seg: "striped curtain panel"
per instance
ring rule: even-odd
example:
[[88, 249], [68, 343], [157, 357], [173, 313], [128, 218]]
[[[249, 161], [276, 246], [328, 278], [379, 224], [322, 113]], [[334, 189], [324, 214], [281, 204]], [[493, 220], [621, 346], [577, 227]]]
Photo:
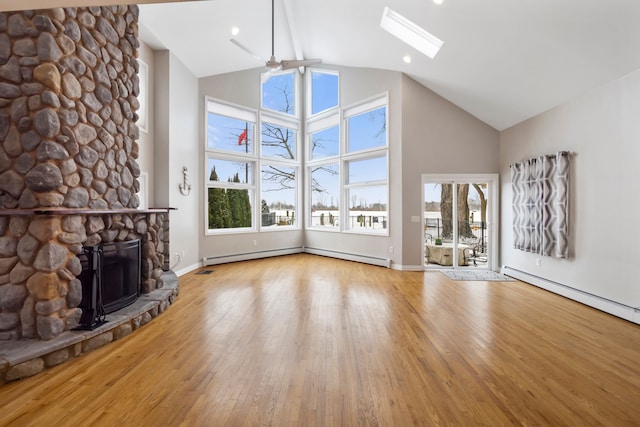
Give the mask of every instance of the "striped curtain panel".
[[569, 181], [569, 175], [570, 157], [568, 152], [560, 152], [555, 155], [547, 155], [516, 163], [511, 165], [511, 177], [513, 196], [513, 228], [514, 248], [542, 255], [563, 258], [568, 257], [569, 253], [568, 237]]

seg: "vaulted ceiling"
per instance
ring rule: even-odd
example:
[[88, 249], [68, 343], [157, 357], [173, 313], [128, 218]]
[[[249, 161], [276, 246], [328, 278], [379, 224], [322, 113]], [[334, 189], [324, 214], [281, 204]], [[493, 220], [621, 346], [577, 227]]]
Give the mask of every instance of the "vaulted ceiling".
[[[322, 58], [326, 64], [387, 69], [402, 72], [497, 129], [502, 130], [565, 102], [591, 89], [623, 76], [640, 68], [640, 0], [444, 0], [440, 6], [429, 0], [275, 0], [275, 52], [277, 59]], [[267, 59], [271, 51], [271, 2], [267, 0], [203, 0], [199, 1], [140, 5], [141, 38], [155, 49], [169, 49], [198, 77], [259, 67], [263, 63], [228, 41], [233, 37], [254, 52]], [[380, 28], [379, 24], [385, 5], [397, 11], [443, 40], [443, 47], [434, 59], [429, 59]], [[81, 4], [82, 0], [24, 0], [20, 2], [0, 0], [0, 8], [30, 7]], [[413, 57], [410, 65], [402, 61], [404, 54]], [[234, 37], [230, 34], [234, 25], [241, 31]], [[84, 0], [85, 4], [96, 4], [96, 0]]]

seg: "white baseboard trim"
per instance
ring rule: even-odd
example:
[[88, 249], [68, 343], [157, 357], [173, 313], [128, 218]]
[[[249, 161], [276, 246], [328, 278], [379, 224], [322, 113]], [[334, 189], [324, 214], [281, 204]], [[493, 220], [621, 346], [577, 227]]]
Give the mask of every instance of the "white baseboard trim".
[[195, 263], [185, 267], [178, 270], [174, 270], [175, 274], [179, 277], [190, 272], [202, 267], [202, 263], [198, 262], [196, 263]]
[[599, 310], [640, 325], [640, 308], [635, 308], [592, 294], [573, 288], [569, 286], [546, 279], [518, 269], [512, 268], [508, 266], [503, 266], [501, 272], [506, 275], [576, 301]]
[[392, 263], [391, 269], [395, 270], [404, 271], [424, 271], [424, 266], [420, 265], [404, 265]]
[[345, 260], [386, 267], [387, 268], [391, 268], [391, 260], [387, 258], [382, 258], [364, 255], [355, 254], [338, 251], [315, 248], [303, 247], [305, 253], [306, 253], [330, 257]]
[[292, 248], [279, 249], [251, 252], [242, 254], [222, 255], [224, 256], [204, 257], [202, 259], [202, 266], [214, 265], [233, 262], [242, 261], [265, 258], [276, 256], [286, 255], [300, 253], [304, 252], [304, 248], [300, 247], [294, 247]]

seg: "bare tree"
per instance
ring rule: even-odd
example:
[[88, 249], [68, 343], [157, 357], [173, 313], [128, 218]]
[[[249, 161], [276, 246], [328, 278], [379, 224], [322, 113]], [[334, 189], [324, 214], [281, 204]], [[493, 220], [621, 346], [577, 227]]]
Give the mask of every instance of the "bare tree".
[[483, 225], [486, 224], [487, 218], [486, 219], [487, 213], [487, 200], [485, 195], [481, 187], [481, 185], [477, 184], [472, 184], [477, 193], [480, 200], [481, 221]]
[[[262, 139], [262, 147], [270, 149], [274, 156], [284, 159], [296, 159], [295, 146], [296, 140], [295, 135], [295, 131], [286, 127], [272, 124], [264, 122], [261, 129]], [[262, 169], [263, 179], [270, 182], [276, 182], [280, 185], [280, 189], [291, 189], [295, 187], [295, 174], [288, 170], [275, 166], [265, 164]], [[288, 114], [293, 114], [295, 107], [292, 97], [293, 93], [291, 87], [286, 83], [281, 87], [274, 88], [281, 93], [282, 104], [279, 107], [279, 111]], [[328, 192], [317, 180], [312, 180], [312, 191], [322, 193]], [[314, 171], [321, 169], [332, 175], [339, 173], [328, 167], [323, 167], [314, 168]], [[311, 141], [313, 144], [318, 142]]]
[[380, 129], [376, 132], [375, 137], [378, 138], [386, 136], [386, 108], [379, 108], [371, 112], [369, 119], [372, 123], [376, 123], [380, 120], [375, 116], [382, 117], [382, 125]]
[[285, 159], [295, 159], [295, 132], [292, 130], [283, 126], [279, 126], [264, 122], [262, 123], [262, 148], [276, 148], [273, 151], [275, 156]]
[[[468, 202], [469, 184], [459, 184], [457, 194], [457, 210], [458, 232], [458, 237], [473, 237], [474, 235], [469, 222], [469, 209]], [[441, 216], [443, 224], [442, 238], [453, 238], [453, 184], [443, 184], [441, 187]]]
[[283, 168], [278, 166], [270, 165], [263, 165], [262, 174], [262, 180], [268, 182], [279, 183], [279, 188], [271, 190], [265, 190], [268, 191], [276, 191], [284, 189], [295, 189], [295, 171], [288, 168]]

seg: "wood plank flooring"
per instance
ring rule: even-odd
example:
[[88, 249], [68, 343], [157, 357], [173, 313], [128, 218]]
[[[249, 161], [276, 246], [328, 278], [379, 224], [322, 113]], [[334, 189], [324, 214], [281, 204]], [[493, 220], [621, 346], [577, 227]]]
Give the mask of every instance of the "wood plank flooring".
[[208, 267], [215, 272], [205, 276], [191, 273], [182, 277], [179, 298], [166, 312], [130, 336], [33, 377], [0, 387], [0, 426], [394, 426], [471, 425], [640, 426], [640, 326], [630, 323], [520, 282], [455, 282], [438, 272], [406, 272], [303, 254]]

